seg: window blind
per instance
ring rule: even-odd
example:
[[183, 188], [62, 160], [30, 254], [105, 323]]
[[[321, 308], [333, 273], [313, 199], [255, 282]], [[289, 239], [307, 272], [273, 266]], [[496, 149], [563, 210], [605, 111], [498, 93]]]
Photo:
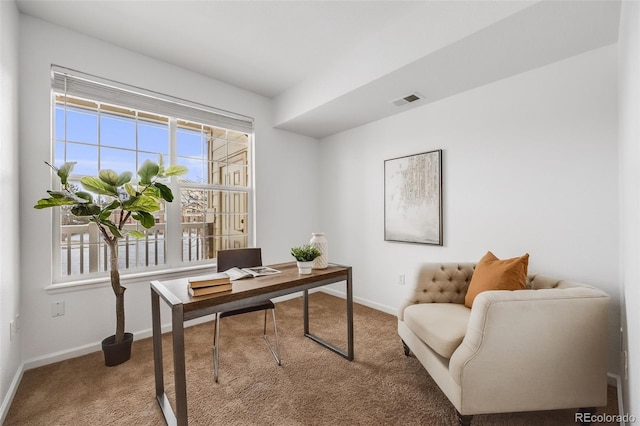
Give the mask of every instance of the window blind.
[[149, 91], [124, 84], [115, 82], [54, 65], [52, 69], [52, 89], [58, 93], [88, 99], [104, 103], [131, 108], [155, 114], [168, 116], [243, 132], [251, 132], [253, 128], [253, 118], [225, 111], [173, 97]]

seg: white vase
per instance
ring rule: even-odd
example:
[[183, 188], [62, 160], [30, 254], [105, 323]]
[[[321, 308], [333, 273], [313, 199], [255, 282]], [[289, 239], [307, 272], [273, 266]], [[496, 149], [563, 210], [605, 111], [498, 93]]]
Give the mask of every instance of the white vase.
[[328, 266], [328, 243], [324, 233], [312, 233], [312, 237], [309, 243], [312, 246], [316, 248], [321, 252], [321, 256], [317, 257], [313, 262], [313, 269], [326, 269]]
[[297, 261], [298, 271], [299, 269], [299, 274], [311, 274], [312, 270], [313, 261], [309, 261], [305, 262]]

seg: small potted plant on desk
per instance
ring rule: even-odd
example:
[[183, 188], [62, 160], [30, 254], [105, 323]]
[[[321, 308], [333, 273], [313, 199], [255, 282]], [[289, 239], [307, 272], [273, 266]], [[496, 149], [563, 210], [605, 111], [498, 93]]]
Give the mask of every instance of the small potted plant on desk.
[[291, 251], [292, 256], [296, 259], [298, 268], [300, 274], [311, 274], [311, 271], [314, 259], [321, 256], [321, 252], [315, 247], [308, 244], [306, 245], [292, 248]]

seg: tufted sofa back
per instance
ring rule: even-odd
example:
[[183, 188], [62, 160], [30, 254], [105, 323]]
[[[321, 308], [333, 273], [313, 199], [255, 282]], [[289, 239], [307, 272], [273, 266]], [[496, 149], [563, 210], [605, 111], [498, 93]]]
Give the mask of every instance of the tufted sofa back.
[[475, 266], [473, 263], [444, 263], [440, 264], [432, 263], [426, 263], [421, 266], [417, 277], [417, 281], [413, 296], [413, 303], [455, 303], [464, 304], [465, 297]]
[[[465, 296], [475, 268], [476, 263], [424, 263], [420, 267], [412, 290], [398, 310], [398, 316], [402, 321], [404, 309], [411, 304], [424, 303], [451, 303], [464, 304]], [[526, 288], [535, 290], [544, 289], [558, 289], [576, 287], [583, 287], [587, 285], [536, 274], [528, 275]]]

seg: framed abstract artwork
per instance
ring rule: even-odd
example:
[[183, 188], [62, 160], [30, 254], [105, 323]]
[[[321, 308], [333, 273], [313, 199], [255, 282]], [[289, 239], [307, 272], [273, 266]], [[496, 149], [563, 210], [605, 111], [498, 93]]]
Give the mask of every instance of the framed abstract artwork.
[[443, 246], [442, 201], [442, 150], [433, 151], [385, 160], [384, 165], [384, 226], [385, 240], [436, 245]]

